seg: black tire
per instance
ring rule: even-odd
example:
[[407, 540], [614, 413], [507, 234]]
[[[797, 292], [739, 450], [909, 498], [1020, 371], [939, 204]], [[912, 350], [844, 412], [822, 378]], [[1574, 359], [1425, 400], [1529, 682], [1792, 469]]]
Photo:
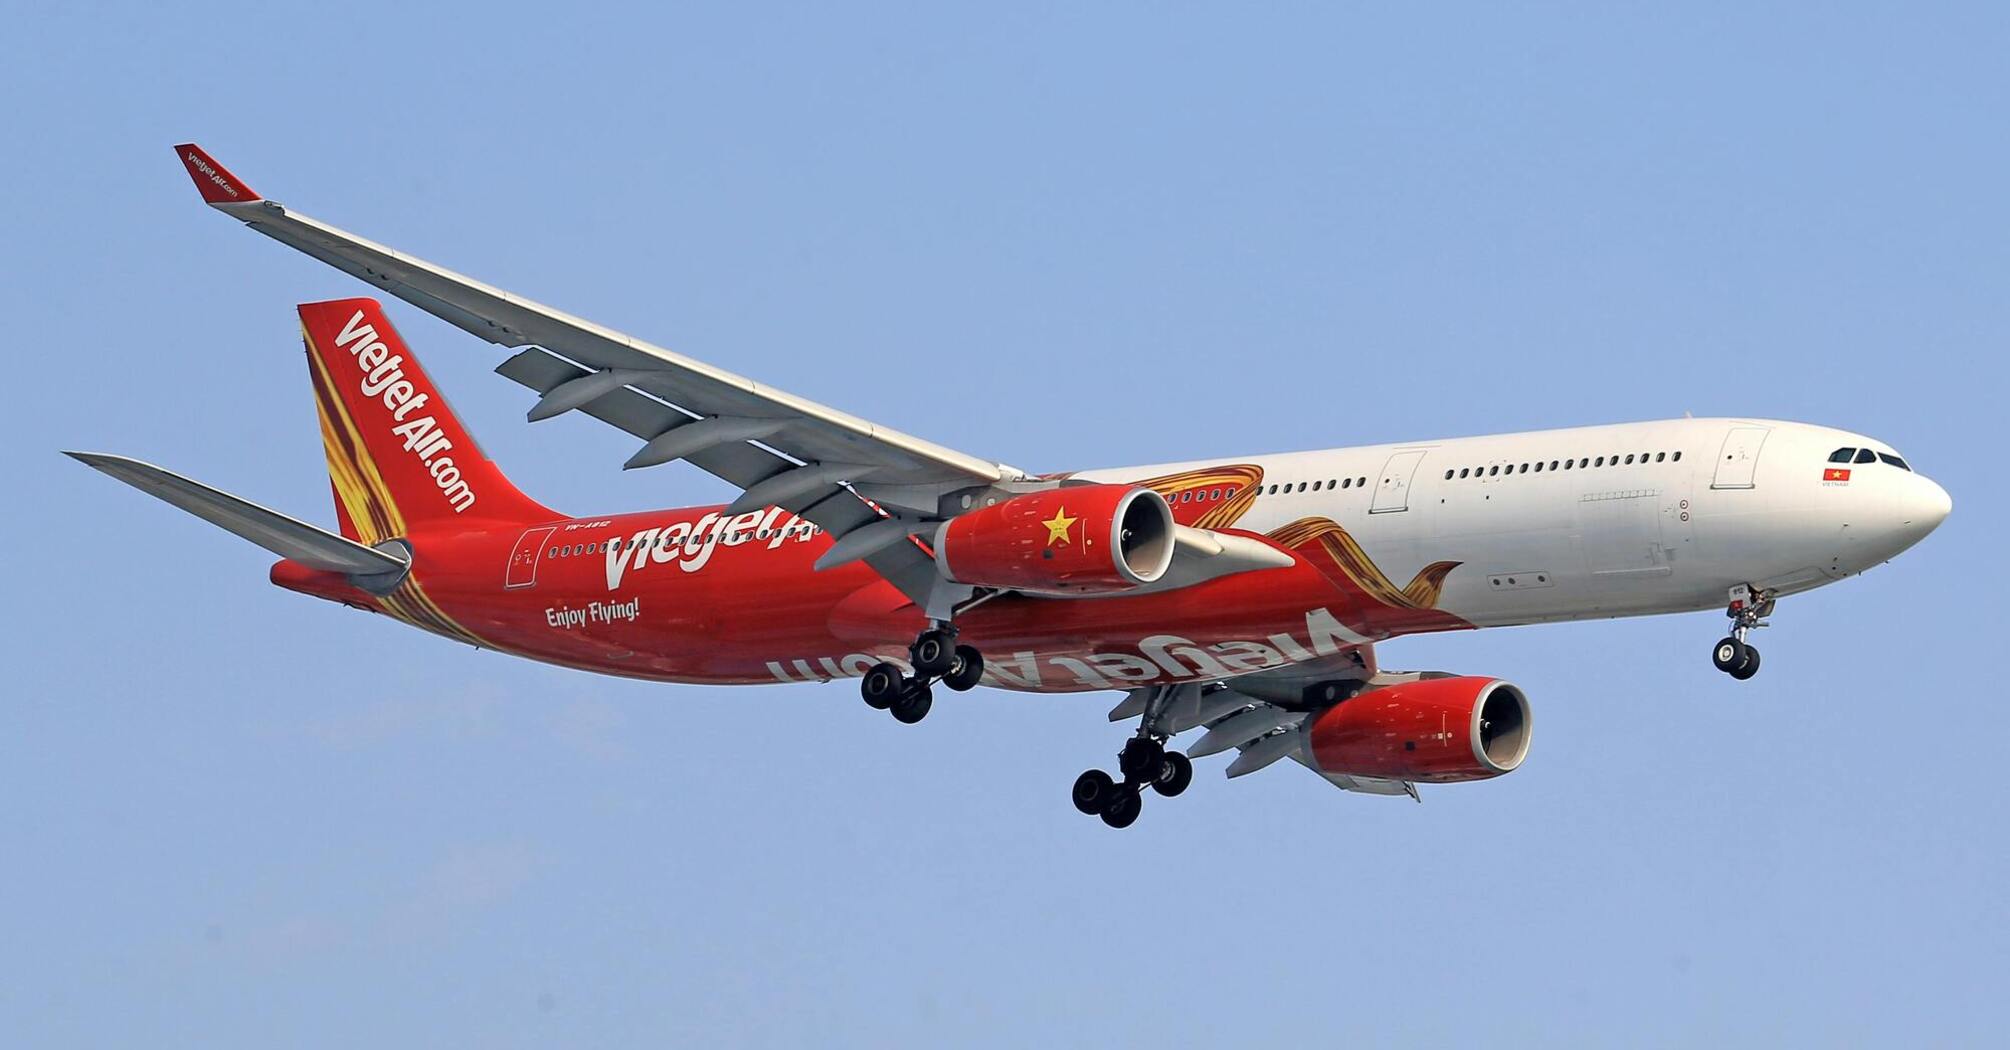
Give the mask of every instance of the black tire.
[[1176, 751], [1167, 751], [1162, 758], [1158, 773], [1152, 782], [1152, 788], [1164, 797], [1176, 797], [1190, 786], [1193, 775], [1193, 768], [1189, 759], [1183, 753]]
[[935, 677], [943, 675], [951, 671], [955, 658], [953, 637], [943, 630], [932, 629], [922, 633], [911, 648], [916, 675]]
[[942, 678], [942, 683], [954, 691], [966, 691], [978, 685], [985, 669], [982, 656], [975, 648], [965, 645], [955, 646], [953, 666]]
[[1092, 769], [1081, 774], [1074, 784], [1072, 796], [1075, 807], [1085, 815], [1096, 815], [1101, 813], [1117, 790], [1116, 784], [1107, 772], [1099, 769]]
[[1144, 782], [1152, 780], [1156, 775], [1164, 755], [1164, 749], [1158, 742], [1147, 737], [1135, 737], [1126, 743], [1119, 756], [1119, 767], [1126, 780], [1132, 782]]
[[895, 719], [904, 724], [912, 724], [920, 722], [929, 712], [932, 706], [932, 692], [926, 683], [912, 680], [891, 703], [890, 710]]
[[1138, 792], [1129, 790], [1118, 790], [1101, 813], [1101, 819], [1107, 825], [1113, 828], [1125, 828], [1135, 822], [1141, 812], [1141, 797]]
[[886, 710], [898, 696], [905, 681], [905, 675], [898, 666], [886, 661], [869, 668], [860, 683], [861, 693], [868, 706], [878, 710]]
[[1756, 647], [1748, 645], [1744, 647], [1746, 657], [1743, 663], [1728, 672], [1736, 680], [1748, 680], [1757, 674], [1760, 667], [1761, 659], [1759, 651]]
[[1712, 660], [1718, 670], [1731, 674], [1744, 660], [1748, 648], [1744, 643], [1733, 637], [1725, 637], [1718, 642], [1713, 650]]

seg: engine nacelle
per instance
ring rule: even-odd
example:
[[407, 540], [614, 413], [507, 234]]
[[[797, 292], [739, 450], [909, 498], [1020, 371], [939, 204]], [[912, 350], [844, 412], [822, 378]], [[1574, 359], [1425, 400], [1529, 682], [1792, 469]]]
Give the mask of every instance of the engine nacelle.
[[1515, 770], [1527, 753], [1531, 727], [1530, 707], [1522, 690], [1502, 680], [1482, 677], [1448, 677], [1409, 682], [1360, 694], [1319, 714], [1308, 730], [1310, 750], [1317, 766], [1325, 772], [1422, 782], [1458, 782], [1491, 778]]
[[934, 546], [939, 569], [951, 580], [965, 584], [1051, 594], [1093, 594], [1125, 591], [1160, 579], [1171, 562], [1174, 546], [1174, 518], [1164, 498], [1151, 489], [1119, 483], [1065, 487], [1026, 494], [960, 515], [944, 523], [937, 531]]

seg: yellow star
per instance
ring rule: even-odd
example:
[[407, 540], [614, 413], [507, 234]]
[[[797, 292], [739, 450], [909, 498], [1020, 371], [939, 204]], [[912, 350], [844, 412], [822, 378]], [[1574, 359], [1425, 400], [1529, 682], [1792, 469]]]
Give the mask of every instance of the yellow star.
[[1065, 507], [1061, 507], [1054, 518], [1042, 522], [1049, 531], [1047, 546], [1053, 546], [1056, 542], [1063, 543], [1070, 542], [1069, 532], [1073, 524], [1080, 519], [1066, 516]]

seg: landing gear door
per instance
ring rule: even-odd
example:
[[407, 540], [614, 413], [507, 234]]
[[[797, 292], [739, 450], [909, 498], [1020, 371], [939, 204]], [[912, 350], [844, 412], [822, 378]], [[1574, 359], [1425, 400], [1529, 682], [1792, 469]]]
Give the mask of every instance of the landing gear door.
[[1383, 470], [1370, 509], [1371, 514], [1407, 511], [1410, 488], [1413, 477], [1421, 461], [1427, 455], [1427, 450], [1401, 451], [1391, 456]]
[[505, 589], [529, 588], [535, 585], [537, 567], [549, 538], [555, 530], [555, 526], [528, 529], [522, 534], [514, 547], [506, 572]]
[[1770, 428], [1757, 426], [1739, 426], [1732, 429], [1727, 436], [1720, 453], [1711, 487], [1715, 489], [1750, 489], [1755, 487], [1755, 475], [1757, 460]]

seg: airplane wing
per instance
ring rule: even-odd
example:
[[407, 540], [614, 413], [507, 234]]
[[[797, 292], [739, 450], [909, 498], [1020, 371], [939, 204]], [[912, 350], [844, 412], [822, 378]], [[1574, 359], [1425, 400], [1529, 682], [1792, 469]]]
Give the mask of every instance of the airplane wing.
[[642, 439], [629, 469], [684, 459], [742, 489], [731, 514], [778, 505], [826, 529], [843, 549], [821, 567], [861, 558], [918, 602], [923, 602], [935, 573], [927, 554], [908, 538], [942, 515], [950, 494], [1027, 478], [1025, 472], [893, 430], [537, 303], [314, 220], [261, 197], [192, 143], [175, 148], [206, 203], [257, 231], [344, 271], [489, 342], [520, 350], [496, 371], [542, 395], [528, 417], [533, 422], [577, 409]]
[[1153, 720], [1154, 728], [1172, 738], [1197, 728], [1205, 732], [1184, 747], [1192, 760], [1234, 749], [1237, 753], [1224, 772], [1231, 779], [1253, 773], [1287, 758], [1342, 790], [1368, 794], [1419, 797], [1413, 784], [1401, 780], [1324, 772], [1313, 763], [1301, 731], [1317, 708], [1346, 697], [1349, 682], [1360, 683], [1353, 688], [1383, 687], [1426, 676], [1420, 672], [1381, 672], [1372, 645], [1362, 644], [1323, 659], [1238, 676], [1221, 683], [1133, 688], [1108, 714], [1113, 723], [1146, 716]]

